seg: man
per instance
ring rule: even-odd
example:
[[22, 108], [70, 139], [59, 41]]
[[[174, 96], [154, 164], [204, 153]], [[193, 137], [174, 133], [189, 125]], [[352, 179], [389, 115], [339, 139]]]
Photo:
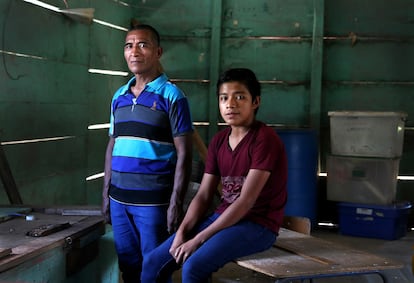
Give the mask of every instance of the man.
[[176, 230], [182, 217], [182, 204], [188, 185], [191, 172], [192, 148], [192, 136], [193, 128], [187, 99], [179, 88], [170, 82], [163, 72], [159, 61], [163, 51], [161, 47], [159, 33], [151, 26], [143, 24], [131, 27], [126, 36], [124, 48], [124, 56], [129, 69], [134, 75], [127, 84], [117, 90], [112, 98], [109, 137], [105, 160], [105, 170], [102, 211], [107, 222], [112, 222], [115, 244], [120, 268], [124, 282], [140, 282], [143, 259], [147, 253], [160, 244], [168, 235]]

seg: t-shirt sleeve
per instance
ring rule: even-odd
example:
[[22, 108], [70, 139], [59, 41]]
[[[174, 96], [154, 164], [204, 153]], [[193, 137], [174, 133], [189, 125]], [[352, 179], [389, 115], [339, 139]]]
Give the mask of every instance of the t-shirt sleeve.
[[185, 133], [189, 133], [193, 131], [192, 119], [190, 110], [187, 98], [184, 96], [182, 96], [172, 104], [170, 111], [170, 117], [171, 127], [172, 133], [174, 137], [185, 134]]

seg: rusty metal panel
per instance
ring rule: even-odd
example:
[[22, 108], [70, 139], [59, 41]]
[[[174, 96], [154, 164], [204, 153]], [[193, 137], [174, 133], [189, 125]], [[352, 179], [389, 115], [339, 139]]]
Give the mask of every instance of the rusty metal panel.
[[262, 85], [262, 100], [260, 108], [257, 118], [267, 123], [276, 125], [280, 127], [291, 127], [293, 128], [308, 127], [310, 122], [309, 117], [309, 110], [310, 100], [308, 87], [303, 85], [292, 86], [276, 85]]
[[177, 86], [178, 86], [183, 90], [187, 97], [190, 105], [191, 114], [192, 114], [193, 121], [197, 122], [208, 121], [208, 102], [210, 96], [216, 96], [216, 93], [209, 93], [208, 89], [209, 87], [208, 83], [204, 82], [200, 82], [196, 83], [192, 82], [186, 82], [180, 81], [182, 82], [176, 82]]
[[[291, 107], [280, 107], [281, 113], [276, 114], [273, 108], [263, 107], [261, 114], [267, 121], [283, 123], [285, 121], [295, 125], [309, 125], [309, 98], [310, 64], [311, 37], [313, 30], [313, 5], [311, 1], [298, 0], [289, 2], [265, 1], [229, 1], [222, 1], [222, 41], [219, 55], [220, 59], [219, 72], [231, 67], [250, 67], [255, 71], [264, 85], [278, 81], [282, 83], [283, 95], [277, 95], [277, 105], [287, 105]], [[216, 83], [210, 79], [211, 62], [215, 60], [212, 56], [210, 42], [215, 39], [211, 37], [211, 30], [215, 23], [211, 13], [213, 9], [211, 2], [205, 1], [196, 3], [176, 0], [174, 1], [156, 1], [137, 3], [132, 4], [136, 11], [136, 18], [145, 22], [154, 24], [160, 31], [165, 51], [162, 60], [163, 65], [169, 76], [178, 82], [185, 81], [185, 85], [198, 84], [202, 81], [208, 81], [211, 85]], [[200, 119], [211, 124], [216, 121], [216, 117], [210, 117], [211, 107], [217, 107], [216, 102], [207, 105], [197, 103], [190, 106], [196, 106], [195, 115], [196, 120]], [[195, 98], [192, 91], [186, 91], [191, 103], [200, 97], [210, 97], [214, 89], [205, 88], [203, 94], [197, 93]], [[172, 11], [176, 11], [178, 16], [171, 20]], [[272, 93], [267, 99], [276, 96]], [[287, 118], [280, 121], [281, 116]], [[299, 84], [302, 88], [294, 87]], [[206, 105], [207, 109], [203, 110]]]
[[[2, 1], [2, 5], [5, 10], [4, 32], [2, 36], [3, 40], [3, 44], [2, 48], [8, 51], [34, 56], [40, 57], [44, 60], [51, 60], [70, 63], [84, 64], [88, 59], [87, 45], [88, 31], [87, 26], [74, 23], [58, 13], [38, 7], [22, 1]], [[10, 2], [9, 6], [5, 6]]]
[[[16, 58], [6, 58], [6, 63], [9, 67], [9, 71], [15, 76], [21, 76], [17, 79], [7, 79], [2, 86], [3, 93], [0, 97], [1, 116], [3, 122], [1, 126], [2, 134], [2, 140], [8, 140], [27, 139], [43, 137], [51, 137], [61, 135], [72, 135], [83, 133], [87, 125], [87, 89], [88, 73], [84, 66], [57, 64], [53, 61], [33, 60], [28, 64], [28, 59]], [[75, 81], [79, 89], [68, 87]], [[8, 60], [12, 61], [11, 65]]]
[[85, 163], [87, 149], [84, 141], [84, 137], [78, 137], [51, 142], [46, 142], [10, 145], [3, 146], [8, 159], [20, 193], [24, 203], [29, 203], [34, 205], [84, 203], [85, 199], [84, 185]]
[[201, 38], [173, 38], [169, 37], [163, 41], [162, 39], [163, 54], [161, 58], [161, 62], [167, 74], [171, 79], [194, 80], [202, 81], [209, 78], [209, 66], [211, 58], [210, 51], [209, 40]]
[[87, 105], [89, 106], [87, 116], [87, 121], [88, 125], [98, 124], [105, 123], [109, 123], [110, 109], [110, 104], [114, 93], [121, 85], [125, 84], [130, 77], [101, 75], [102, 74], [90, 74], [88, 81], [89, 86], [88, 88], [88, 92], [84, 93], [85, 97], [87, 100]]
[[366, 36], [396, 38], [409, 38], [414, 36], [414, 2], [410, 0], [395, 0], [391, 1], [387, 0], [336, 0], [334, 1], [325, 1], [326, 8], [325, 23], [325, 34], [331, 36], [347, 36], [351, 31], [357, 35]]
[[273, 81], [302, 82], [309, 82], [310, 78], [310, 55], [311, 45], [310, 41], [304, 41], [282, 42], [275, 40], [248, 39], [240, 38], [235, 39], [224, 39], [221, 50], [222, 54], [222, 59], [221, 68], [224, 70], [233, 67], [248, 67], [255, 71], [259, 79], [263, 81]]
[[354, 46], [350, 40], [337, 40], [333, 42], [327, 42], [325, 46], [324, 67], [324, 79], [331, 81], [376, 81], [380, 82], [389, 81], [414, 81], [414, 72], [411, 71], [414, 64], [414, 42], [372, 41], [357, 41]]
[[125, 41], [126, 32], [124, 31], [113, 29], [100, 25], [92, 25], [90, 28], [90, 36], [85, 45], [88, 46], [89, 56], [88, 60], [87, 60], [82, 63], [89, 64], [89, 68], [100, 69], [122, 71], [128, 72], [123, 53], [123, 48]]
[[267, 123], [282, 126], [303, 127], [310, 126], [310, 88], [312, 35], [314, 13], [312, 1], [299, 1], [286, 2], [274, 1], [223, 1], [223, 36], [221, 48], [221, 70], [233, 67], [247, 67], [254, 70], [263, 87], [263, 93], [262, 102], [258, 117]]
[[161, 42], [167, 37], [204, 37], [209, 38], [211, 25], [212, 11], [212, 1], [197, 1], [175, 0], [170, 0], [166, 1], [162, 0], [155, 0], [151, 1], [130, 1], [130, 6], [133, 10], [135, 18], [140, 22], [153, 25], [161, 33]]
[[259, 36], [311, 36], [313, 25], [313, 1], [303, 0], [280, 1], [268, 0], [248, 1], [250, 0], [228, 0], [223, 2], [223, 15], [224, 19], [223, 23], [224, 35], [226, 37]]
[[123, 47], [127, 29], [129, 28], [131, 19], [135, 16], [132, 15], [134, 11], [133, 6], [122, 5], [123, 1], [109, 1], [91, 0], [90, 6], [95, 8], [94, 19], [115, 25], [119, 28], [113, 28], [95, 23], [89, 26], [89, 37], [85, 43], [88, 47], [89, 57], [89, 65], [91, 68], [122, 71], [128, 71], [123, 54]]

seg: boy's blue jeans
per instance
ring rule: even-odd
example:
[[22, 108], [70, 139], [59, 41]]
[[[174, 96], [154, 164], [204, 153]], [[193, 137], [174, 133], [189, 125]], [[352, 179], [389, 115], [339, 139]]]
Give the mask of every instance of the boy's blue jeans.
[[[218, 232], [209, 239], [192, 254], [184, 263], [182, 267], [182, 283], [197, 283], [206, 282], [212, 273], [216, 271], [227, 263], [235, 259], [265, 250], [271, 247], [277, 238], [275, 233], [260, 225], [250, 221], [243, 220], [232, 226]], [[144, 260], [141, 282], [144, 283], [167, 282], [173, 272], [181, 267], [175, 263], [174, 258], [170, 255], [169, 250], [173, 241], [175, 234], [149, 254]], [[200, 224], [195, 231], [195, 233], [202, 230], [216, 220], [220, 215], [214, 214]]]
[[125, 283], [138, 282], [141, 276], [142, 266], [142, 259], [151, 251], [168, 238], [167, 225], [167, 212], [168, 206], [136, 206], [123, 204], [116, 202], [111, 199], [110, 203], [111, 219], [114, 236], [115, 247], [118, 257], [119, 267], [122, 273], [122, 278]]

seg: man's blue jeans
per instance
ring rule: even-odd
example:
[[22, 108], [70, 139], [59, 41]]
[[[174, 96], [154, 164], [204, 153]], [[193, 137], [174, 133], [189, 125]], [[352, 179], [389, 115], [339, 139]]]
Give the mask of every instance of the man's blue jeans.
[[[227, 263], [235, 259], [265, 250], [271, 247], [277, 238], [275, 233], [260, 225], [250, 221], [243, 220], [232, 226], [218, 232], [209, 239], [192, 254], [184, 263], [182, 267], [182, 283], [199, 283], [206, 282], [212, 273], [216, 271]], [[141, 281], [143, 283], [168, 282], [168, 279], [174, 271], [180, 268], [175, 262], [174, 258], [170, 255], [169, 250], [173, 241], [175, 234], [149, 254], [144, 260]], [[216, 220], [220, 215], [214, 214], [199, 225], [195, 232], [202, 230]]]
[[168, 206], [136, 206], [123, 204], [116, 202], [111, 199], [110, 203], [111, 219], [114, 236], [115, 247], [118, 257], [119, 266], [122, 273], [122, 278], [125, 283], [135, 282], [140, 282], [143, 258], [151, 251], [168, 238], [167, 225], [167, 212]]

